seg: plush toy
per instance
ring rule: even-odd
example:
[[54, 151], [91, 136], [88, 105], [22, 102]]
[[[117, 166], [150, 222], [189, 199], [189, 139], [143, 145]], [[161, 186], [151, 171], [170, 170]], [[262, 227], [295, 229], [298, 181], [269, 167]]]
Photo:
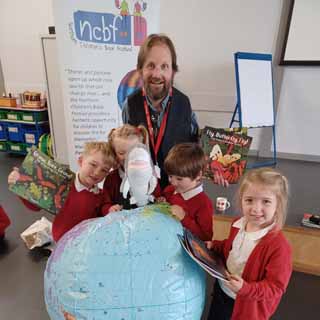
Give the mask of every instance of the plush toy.
[[152, 194], [156, 187], [158, 182], [158, 178], [160, 178], [159, 170], [153, 164], [149, 151], [145, 145], [141, 144], [137, 144], [132, 148], [128, 152], [127, 157], [125, 163], [125, 176], [122, 181], [120, 189], [125, 199], [126, 199], [130, 193], [130, 204], [135, 204], [139, 207], [147, 204], [154, 201], [154, 198]]

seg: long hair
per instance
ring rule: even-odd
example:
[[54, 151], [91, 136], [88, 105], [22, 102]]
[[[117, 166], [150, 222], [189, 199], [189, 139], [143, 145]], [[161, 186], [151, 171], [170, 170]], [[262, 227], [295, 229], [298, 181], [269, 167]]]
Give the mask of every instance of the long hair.
[[248, 170], [241, 180], [239, 188], [237, 192], [236, 198], [239, 208], [241, 208], [241, 204], [244, 192], [246, 191], [249, 185], [258, 184], [271, 189], [269, 190], [275, 194], [277, 201], [277, 206], [275, 214], [275, 223], [280, 230], [284, 225], [286, 219], [288, 203], [289, 189], [287, 178], [277, 171], [272, 168], [259, 168], [261, 169]]
[[179, 71], [178, 70], [177, 59], [176, 51], [173, 43], [169, 37], [164, 34], [150, 34], [146, 39], [140, 48], [138, 56], [137, 65], [137, 69], [140, 70], [142, 69], [146, 60], [147, 56], [151, 49], [153, 47], [157, 45], [163, 45], [167, 46], [171, 54], [172, 64], [172, 70], [175, 72]]

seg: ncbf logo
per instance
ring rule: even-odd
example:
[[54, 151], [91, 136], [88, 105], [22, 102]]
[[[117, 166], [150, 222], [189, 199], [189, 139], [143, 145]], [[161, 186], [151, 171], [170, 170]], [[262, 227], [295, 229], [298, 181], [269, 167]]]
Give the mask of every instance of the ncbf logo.
[[82, 11], [78, 11], [74, 13], [74, 27], [76, 38], [80, 41], [95, 43], [127, 45], [141, 45], [147, 34], [147, 24], [145, 18], [141, 16], [121, 15], [116, 15], [109, 13], [101, 13]]

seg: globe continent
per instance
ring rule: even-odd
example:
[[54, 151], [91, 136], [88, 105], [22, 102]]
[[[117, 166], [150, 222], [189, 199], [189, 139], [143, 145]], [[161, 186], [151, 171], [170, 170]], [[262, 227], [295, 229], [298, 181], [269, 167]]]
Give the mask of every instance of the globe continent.
[[50, 257], [46, 266], [44, 282], [45, 286], [45, 299], [48, 312], [52, 320], [64, 319], [62, 312], [64, 310], [76, 316], [77, 320], [83, 319], [138, 320], [195, 320], [200, 319], [204, 305], [205, 295], [205, 275], [202, 269], [187, 256], [181, 247], [176, 234], [182, 234], [182, 225], [169, 215], [165, 214], [155, 206], [148, 207], [113, 213], [105, 217], [85, 221], [75, 227], [62, 237]]

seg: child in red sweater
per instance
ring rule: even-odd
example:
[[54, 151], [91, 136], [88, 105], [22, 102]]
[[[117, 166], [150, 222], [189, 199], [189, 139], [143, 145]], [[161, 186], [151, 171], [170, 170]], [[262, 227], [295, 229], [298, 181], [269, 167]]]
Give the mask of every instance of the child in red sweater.
[[11, 223], [9, 218], [4, 210], [0, 204], [0, 241], [2, 241], [4, 239], [5, 235], [5, 231], [6, 229], [10, 224]]
[[262, 320], [270, 318], [275, 311], [288, 284], [292, 272], [291, 249], [281, 230], [285, 221], [288, 198], [288, 185], [287, 180], [283, 175], [271, 168], [264, 168], [248, 171], [242, 179], [238, 192], [238, 199], [243, 217], [233, 222], [228, 239], [222, 241], [214, 240], [206, 245], [217, 252], [224, 258], [230, 277], [228, 281], [218, 280], [215, 284], [213, 299], [208, 319], [212, 320], [231, 319]]
[[178, 218], [183, 226], [188, 229], [196, 236], [203, 240], [211, 240], [213, 235], [213, 216], [214, 210], [210, 199], [203, 190], [202, 180], [202, 176], [206, 163], [205, 155], [201, 147], [194, 143], [183, 143], [174, 146], [169, 152], [164, 162], [164, 168], [169, 178], [170, 185], [164, 189], [163, 194], [165, 198], [172, 206], [172, 214]]
[[[84, 220], [105, 215], [108, 213], [110, 199], [108, 194], [99, 188], [97, 184], [102, 181], [108, 174], [111, 168], [117, 165], [112, 151], [109, 144], [105, 142], [90, 142], [85, 144], [83, 152], [78, 161], [79, 169], [63, 207], [55, 217], [52, 227], [53, 240], [57, 241], [68, 231], [76, 225]], [[10, 174], [8, 178], [8, 184], [15, 183], [19, 178], [19, 172], [15, 168]], [[23, 199], [25, 205], [30, 209], [36, 211], [41, 210], [38, 207]]]
[[[127, 154], [130, 149], [135, 145], [139, 143], [143, 144], [148, 145], [148, 133], [144, 126], [140, 126], [136, 127], [128, 124], [126, 124], [113, 130], [109, 133], [108, 140], [112, 148], [116, 158], [118, 162], [118, 169], [111, 172], [105, 180], [103, 189], [110, 195], [110, 202], [105, 205], [109, 207], [107, 212], [112, 212], [119, 211], [123, 209], [130, 209], [129, 199], [124, 199], [120, 190], [121, 183], [124, 176], [124, 165]], [[158, 197], [161, 193], [159, 184], [153, 194]]]

